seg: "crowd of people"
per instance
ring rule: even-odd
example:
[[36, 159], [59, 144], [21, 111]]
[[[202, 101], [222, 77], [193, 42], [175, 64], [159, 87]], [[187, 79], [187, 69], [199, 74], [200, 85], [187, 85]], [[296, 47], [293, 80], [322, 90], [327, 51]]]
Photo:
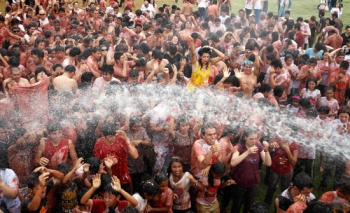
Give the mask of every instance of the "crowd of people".
[[[226, 0], [183, 0], [182, 4], [158, 6], [154, 0], [145, 0], [139, 10], [133, 0], [105, 1], [83, 0], [82, 5], [75, 1], [35, 0], [8, 0], [6, 4], [6, 14], [0, 16], [0, 80], [1, 84], [0, 115], [0, 212], [106, 213], [117, 212], [217, 213], [224, 212], [238, 213], [293, 212], [350, 212], [350, 206], [350, 24], [344, 27], [341, 18], [343, 10], [341, 1], [329, 1], [331, 11], [326, 15], [322, 9], [308, 20], [300, 17], [294, 20], [291, 15], [292, 0], [278, 0], [277, 14], [268, 11], [268, 0], [247, 0], [244, 8], [237, 10]], [[320, 184], [314, 185], [315, 170], [322, 173]], [[315, 186], [324, 193], [319, 199], [312, 193]], [[267, 191], [257, 190], [261, 180], [267, 185]], [[264, 195], [264, 200], [256, 200], [257, 194]], [[320, 163], [315, 166], [316, 156]]]

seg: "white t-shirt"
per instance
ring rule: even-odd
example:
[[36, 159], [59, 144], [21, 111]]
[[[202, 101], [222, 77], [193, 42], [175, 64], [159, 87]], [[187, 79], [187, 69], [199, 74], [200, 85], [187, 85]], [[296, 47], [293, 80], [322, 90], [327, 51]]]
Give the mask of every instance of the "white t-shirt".
[[[11, 169], [4, 169], [0, 170], [0, 176], [2, 180], [6, 185], [15, 190], [18, 190], [19, 188], [19, 181], [17, 176], [13, 170]], [[18, 197], [18, 195], [15, 199], [11, 199], [6, 196], [3, 192], [4, 191], [0, 190], [0, 202], [3, 201], [6, 203], [7, 207], [10, 211], [12, 213], [20, 213], [20, 209], [21, 203]]]
[[132, 195], [137, 201], [138, 203], [136, 207], [135, 208], [140, 212], [144, 212], [145, 209], [147, 204], [147, 200], [142, 198], [139, 194], [140, 193], [136, 193]]

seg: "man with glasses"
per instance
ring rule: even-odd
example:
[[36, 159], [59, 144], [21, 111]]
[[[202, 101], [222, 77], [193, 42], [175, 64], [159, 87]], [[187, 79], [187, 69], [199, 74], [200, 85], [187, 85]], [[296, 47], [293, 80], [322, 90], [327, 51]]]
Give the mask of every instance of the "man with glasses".
[[44, 26], [48, 24], [49, 22], [48, 17], [47, 19], [45, 10], [40, 10], [39, 13], [39, 18], [40, 26]]

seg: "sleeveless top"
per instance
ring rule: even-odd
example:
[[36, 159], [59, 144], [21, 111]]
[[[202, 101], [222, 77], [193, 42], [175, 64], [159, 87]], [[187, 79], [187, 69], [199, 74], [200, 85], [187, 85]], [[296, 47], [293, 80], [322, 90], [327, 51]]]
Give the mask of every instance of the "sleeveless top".
[[53, 146], [51, 142], [51, 139], [46, 139], [45, 142], [45, 149], [42, 157], [49, 159], [49, 162], [48, 167], [51, 168], [56, 168], [57, 165], [64, 162], [67, 162], [69, 149], [68, 143], [68, 139], [63, 138], [57, 146]]
[[179, 181], [175, 183], [173, 179], [173, 175], [171, 173], [169, 179], [170, 187], [173, 191], [173, 193], [177, 195], [177, 198], [174, 199], [172, 208], [176, 210], [186, 210], [190, 208], [191, 208], [191, 201], [189, 192], [190, 186], [190, 180], [188, 177], [189, 173], [187, 172], [185, 172], [183, 176]]
[[202, 71], [200, 66], [198, 66], [198, 67], [192, 74], [190, 81], [187, 86], [187, 89], [191, 90], [192, 89], [202, 86], [205, 82], [209, 82], [210, 72], [210, 66], [209, 64], [205, 72]]

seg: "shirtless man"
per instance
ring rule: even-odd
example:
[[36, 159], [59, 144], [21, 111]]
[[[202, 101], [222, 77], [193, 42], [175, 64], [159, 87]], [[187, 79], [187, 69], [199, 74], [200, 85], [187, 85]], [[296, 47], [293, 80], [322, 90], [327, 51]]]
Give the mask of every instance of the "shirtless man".
[[75, 73], [76, 69], [75, 67], [71, 65], [67, 65], [64, 70], [64, 72], [62, 75], [55, 78], [54, 78], [52, 82], [54, 87], [57, 91], [75, 91], [78, 87], [77, 82], [73, 79], [72, 79]]
[[169, 60], [163, 59], [163, 53], [159, 50], [154, 50], [152, 54], [152, 60], [148, 61], [146, 65], [146, 71], [145, 76], [146, 76], [152, 71], [154, 71], [156, 73], [162, 73], [166, 65], [170, 62], [167, 61]]
[[92, 50], [92, 55], [88, 57], [87, 61], [87, 65], [91, 68], [90, 69], [94, 76], [96, 78], [100, 77], [99, 65], [98, 62], [100, 59], [102, 55], [101, 51], [99, 47], [93, 47]]
[[44, 52], [41, 50], [37, 48], [35, 48], [31, 50], [31, 58], [28, 60], [27, 65], [28, 76], [30, 77], [34, 77], [36, 67], [41, 66], [45, 67], [45, 68], [50, 76], [52, 73], [52, 63], [47, 60], [44, 60]]
[[186, 18], [192, 14], [193, 8], [193, 4], [191, 4], [188, 0], [184, 0], [182, 7], [182, 11], [181, 13], [185, 15]]
[[248, 97], [252, 97], [253, 91], [257, 82], [257, 77], [252, 70], [254, 66], [254, 64], [252, 61], [248, 60], [247, 59], [244, 63], [243, 72], [235, 71], [235, 74], [238, 79], [240, 83], [240, 87], [244, 94]]
[[21, 86], [30, 85], [29, 81], [27, 79], [19, 77], [21, 76], [21, 72], [19, 68], [17, 67], [13, 67], [10, 69], [11, 77], [3, 81], [3, 85], [2, 86], [6, 96], [9, 96], [9, 92], [10, 88], [17, 86]]
[[156, 30], [155, 28], [155, 32], [154, 35], [148, 37], [147, 39], [147, 43], [151, 49], [155, 48], [158, 45], [162, 45], [164, 41], [163, 34], [163, 29], [159, 28], [158, 28]]

